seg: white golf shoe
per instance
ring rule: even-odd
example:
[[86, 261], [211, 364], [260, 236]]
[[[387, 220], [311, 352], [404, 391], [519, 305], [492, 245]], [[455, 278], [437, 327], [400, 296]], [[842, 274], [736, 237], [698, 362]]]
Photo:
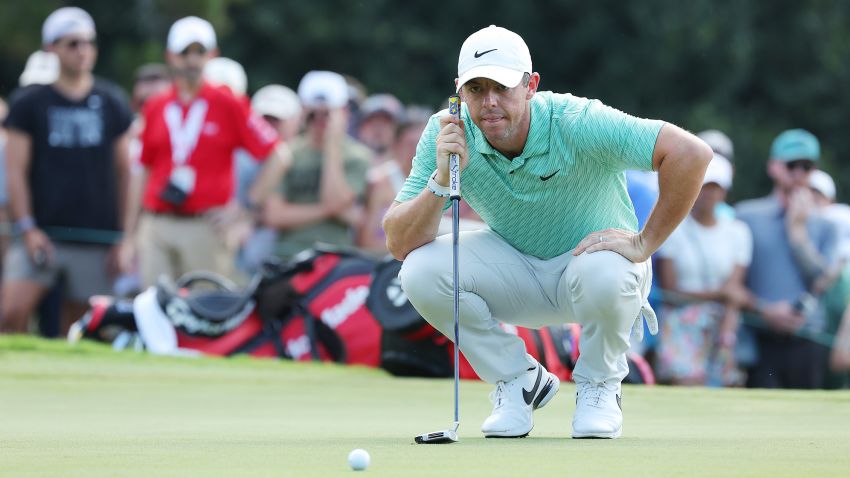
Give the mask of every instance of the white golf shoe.
[[482, 424], [481, 429], [486, 437], [517, 438], [526, 436], [533, 428], [532, 410], [545, 406], [556, 394], [560, 384], [559, 380], [555, 375], [550, 373], [538, 363], [535, 367], [529, 369], [523, 374], [509, 381], [498, 381], [495, 389], [490, 395], [490, 399], [494, 406], [492, 413]]
[[623, 419], [621, 407], [621, 383], [612, 384], [604, 383], [593, 384], [588, 382], [576, 383], [576, 408], [572, 424], [572, 438], [616, 438], [621, 435]]

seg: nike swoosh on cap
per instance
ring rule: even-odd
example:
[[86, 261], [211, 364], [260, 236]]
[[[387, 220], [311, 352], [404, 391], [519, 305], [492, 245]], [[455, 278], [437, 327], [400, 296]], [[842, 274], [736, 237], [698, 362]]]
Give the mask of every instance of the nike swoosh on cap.
[[475, 59], [476, 58], [479, 58], [484, 55], [493, 51], [495, 51], [498, 49], [490, 49], [492, 50], [488, 50], [479, 53], [477, 50], [474, 54]]
[[541, 381], [542, 375], [542, 367], [538, 366], [538, 372], [536, 380], [534, 385], [531, 390], [525, 390], [523, 387], [523, 397], [527, 405], [531, 405], [535, 395], [539, 387]]

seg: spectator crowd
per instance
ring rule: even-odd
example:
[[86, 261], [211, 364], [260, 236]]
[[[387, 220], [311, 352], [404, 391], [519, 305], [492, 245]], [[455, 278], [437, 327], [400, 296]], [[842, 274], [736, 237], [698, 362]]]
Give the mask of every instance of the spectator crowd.
[[[61, 334], [86, 311], [88, 298], [96, 294], [131, 295], [156, 282], [162, 274], [174, 278], [200, 268], [243, 282], [269, 257], [288, 258], [321, 242], [382, 257], [387, 254], [381, 221], [411, 169], [420, 136], [436, 107], [403, 104], [389, 92], [369, 93], [356, 79], [331, 71], [308, 71], [294, 90], [279, 84], [264, 85], [248, 97], [248, 75], [238, 62], [221, 56], [213, 25], [197, 16], [180, 19], [169, 30], [163, 62], [139, 66], [129, 99], [119, 87], [92, 74], [97, 57], [96, 24], [90, 15], [77, 7], [56, 9], [42, 24], [42, 49], [32, 54], [7, 102], [0, 99], [0, 206], [2, 277], [0, 292], [0, 333]], [[715, 151], [693, 210], [654, 256], [653, 299], [658, 307], [661, 332], [652, 342], [635, 346], [652, 364], [660, 382], [669, 384], [782, 388], [840, 388], [850, 386], [850, 205], [837, 203], [834, 179], [820, 169], [821, 140], [802, 128], [781, 131], [772, 143], [766, 169], [774, 188], [768, 196], [728, 205], [727, 196], [734, 186], [735, 156], [731, 139], [715, 129], [698, 135]], [[628, 172], [628, 190], [641, 226], [658, 197], [655, 173]], [[467, 205], [462, 212], [463, 228], [487, 227]]]

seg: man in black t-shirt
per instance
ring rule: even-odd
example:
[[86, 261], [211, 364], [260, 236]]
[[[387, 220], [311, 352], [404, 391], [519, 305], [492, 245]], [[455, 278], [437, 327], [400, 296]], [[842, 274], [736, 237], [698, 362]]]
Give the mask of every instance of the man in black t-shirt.
[[52, 85], [34, 85], [14, 96], [5, 125], [8, 129], [7, 164], [10, 210], [22, 239], [13, 244], [6, 256], [0, 308], [0, 333], [26, 332], [28, 318], [37, 304], [59, 277], [64, 277], [65, 288], [61, 331], [83, 314], [88, 296], [112, 292], [109, 270], [112, 245], [118, 242], [121, 227], [122, 209], [128, 166], [128, 129], [132, 119], [126, 96], [115, 86], [91, 75], [97, 54], [94, 23], [89, 14], [75, 6], [55, 10], [45, 21], [42, 32], [43, 47], [59, 56], [60, 76]]

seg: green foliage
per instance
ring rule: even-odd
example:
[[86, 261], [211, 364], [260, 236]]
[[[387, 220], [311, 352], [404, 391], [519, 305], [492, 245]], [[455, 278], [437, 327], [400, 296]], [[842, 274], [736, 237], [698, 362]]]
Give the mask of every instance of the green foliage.
[[[728, 133], [735, 143], [738, 175], [733, 198], [763, 195], [771, 188], [763, 168], [771, 140], [783, 129], [801, 127], [811, 130], [823, 141], [824, 169], [836, 176], [841, 198], [850, 198], [850, 167], [844, 159], [850, 156], [850, 136], [842, 134], [850, 99], [845, 87], [850, 77], [850, 3], [824, 0], [775, 0], [770, 2], [718, 0], [644, 0], [626, 3], [620, 0], [457, 1], [329, 0], [137, 0], [130, 2], [83, 0], [75, 3], [92, 13], [98, 25], [101, 49], [97, 72], [130, 89], [134, 68], [148, 61], [160, 61], [169, 24], [178, 18], [192, 13], [211, 20], [220, 36], [222, 54], [240, 61], [247, 69], [251, 91], [271, 81], [295, 87], [303, 74], [312, 69], [329, 69], [356, 77], [373, 92], [390, 91], [406, 102], [439, 106], [453, 89], [459, 47], [469, 33], [494, 23], [519, 32], [527, 40], [544, 89], [598, 98], [611, 105], [637, 115], [661, 118], [695, 131], [715, 127]], [[39, 30], [44, 17], [62, 1], [33, 0], [26, 2], [3, 1], [0, 28], [0, 95], [13, 89], [28, 53], [39, 47]]]

